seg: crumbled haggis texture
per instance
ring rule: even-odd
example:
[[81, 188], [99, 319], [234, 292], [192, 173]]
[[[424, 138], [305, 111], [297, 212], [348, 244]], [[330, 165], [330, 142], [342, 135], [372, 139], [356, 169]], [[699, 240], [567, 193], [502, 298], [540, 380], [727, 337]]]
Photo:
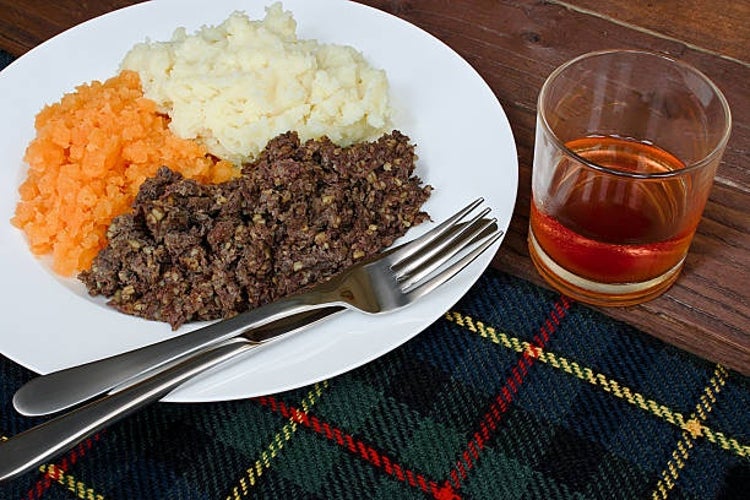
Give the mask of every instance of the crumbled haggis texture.
[[108, 244], [96, 257], [90, 269], [78, 275], [92, 295], [105, 295], [112, 306], [125, 313], [170, 323], [174, 329], [187, 321], [216, 319], [231, 316], [304, 289], [325, 280], [349, 266], [384, 249], [414, 225], [429, 219], [421, 207], [433, 190], [414, 175], [415, 149], [406, 136], [396, 130], [375, 140], [341, 148], [326, 138], [301, 142], [294, 131], [274, 138], [254, 162], [245, 166], [240, 178], [213, 185], [196, 183], [165, 167], [142, 185], [131, 212], [116, 218], [108, 229]]

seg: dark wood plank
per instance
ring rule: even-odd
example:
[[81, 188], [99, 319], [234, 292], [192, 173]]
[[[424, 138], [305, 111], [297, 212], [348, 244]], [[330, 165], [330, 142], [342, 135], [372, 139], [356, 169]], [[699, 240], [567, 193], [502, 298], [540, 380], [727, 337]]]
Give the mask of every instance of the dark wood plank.
[[726, 57], [745, 62], [750, 61], [750, 46], [747, 42], [750, 30], [750, 2], [743, 0], [715, 1], [699, 0], [563, 0], [547, 0], [553, 3], [576, 10], [584, 11], [643, 30], [647, 30], [660, 35], [670, 37], [692, 45], [699, 50], [711, 52]]
[[70, 27], [116, 9], [130, 5], [143, 0], [84, 0], [80, 1], [72, 0], [53, 1], [47, 0], [0, 0], [0, 48], [14, 55], [19, 56], [40, 43]]
[[[656, 36], [649, 31], [610, 21], [607, 17], [555, 4], [529, 1], [467, 2], [458, 10], [453, 2], [415, 1], [404, 2], [365, 0], [369, 4], [403, 17], [446, 42], [470, 62], [489, 83], [508, 114], [517, 141], [520, 167], [520, 181], [517, 204], [509, 235], [493, 263], [498, 268], [542, 284], [528, 256], [526, 241], [530, 195], [530, 176], [534, 138], [536, 97], [545, 77], [559, 64], [581, 53], [613, 46], [657, 50], [690, 62], [710, 76], [725, 92], [733, 110], [735, 119], [733, 135], [717, 177], [711, 198], [681, 277], [669, 292], [650, 303], [634, 307], [605, 309], [605, 313], [628, 322], [655, 336], [708, 359], [720, 361], [744, 373], [750, 373], [750, 232], [750, 171], [747, 166], [747, 153], [750, 148], [750, 126], [748, 122], [750, 67], [668, 37]], [[750, 38], [745, 34], [744, 45]]]

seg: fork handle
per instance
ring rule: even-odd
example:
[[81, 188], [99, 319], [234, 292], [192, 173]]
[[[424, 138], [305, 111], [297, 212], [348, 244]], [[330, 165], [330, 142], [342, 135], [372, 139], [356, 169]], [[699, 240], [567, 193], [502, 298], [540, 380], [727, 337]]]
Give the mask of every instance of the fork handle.
[[[332, 308], [332, 300], [319, 294], [305, 293], [290, 297], [247, 311], [228, 319], [216, 322], [192, 332], [110, 357], [39, 376], [29, 381], [16, 392], [13, 399], [14, 406], [19, 413], [28, 416], [46, 415], [74, 406], [121, 385], [150, 370], [184, 358], [202, 349], [243, 334], [252, 342], [262, 343], [286, 333], [302, 330], [334, 311], [341, 309], [342, 304]], [[278, 321], [287, 320], [279, 326]]]
[[160, 399], [185, 381], [238, 355], [256, 346], [241, 337], [205, 351], [181, 363], [159, 372], [125, 389], [103, 397], [80, 408], [36, 426], [0, 443], [0, 481], [6, 480], [28, 471], [37, 466], [72, 448], [78, 443], [112, 423], [129, 415], [147, 405]]

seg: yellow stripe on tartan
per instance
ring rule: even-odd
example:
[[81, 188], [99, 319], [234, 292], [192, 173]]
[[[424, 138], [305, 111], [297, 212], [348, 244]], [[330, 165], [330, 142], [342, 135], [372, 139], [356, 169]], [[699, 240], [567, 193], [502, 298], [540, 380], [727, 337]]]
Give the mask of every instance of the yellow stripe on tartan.
[[[614, 380], [607, 378], [604, 374], [595, 372], [591, 369], [550, 351], [546, 351], [530, 343], [496, 330], [492, 327], [456, 311], [450, 311], [445, 314], [446, 319], [497, 344], [521, 353], [529, 350], [538, 360], [600, 388], [633, 405], [683, 429], [688, 429], [695, 426], [694, 418], [687, 419], [680, 413], [672, 410], [666, 406], [649, 399]], [[716, 445], [743, 458], [750, 457], [750, 445], [743, 445], [736, 440], [699, 423], [700, 427], [699, 435]], [[715, 395], [727, 379], [725, 378], [710, 381], [712, 390], [706, 390], [700, 400], [704, 403], [695, 413], [705, 412], [709, 401], [715, 401]], [[727, 373], [725, 368], [720, 365], [716, 369]]]
[[498, 333], [493, 327], [486, 327], [481, 321], [476, 322], [470, 317], [454, 311], [452, 312], [446, 312], [446, 319], [468, 329], [470, 331], [477, 333], [481, 336], [490, 340], [495, 343], [518, 352], [522, 352], [527, 349], [530, 344], [527, 342], [522, 342], [518, 339], [507, 335], [503, 333]]
[[652, 495], [652, 499], [666, 499], [679, 477], [680, 472], [684, 467], [689, 457], [689, 450], [693, 447], [695, 440], [703, 434], [703, 424], [716, 401], [716, 396], [724, 386], [729, 375], [726, 369], [721, 365], [717, 365], [712, 376], [700, 397], [696, 409], [690, 418], [682, 426], [683, 432], [672, 453], [672, 457], [668, 462], [666, 468], [662, 471], [660, 478]]
[[80, 481], [78, 481], [71, 475], [66, 473], [60, 468], [55, 465], [39, 465], [39, 471], [45, 474], [81, 499], [88, 500], [102, 500], [105, 498], [101, 495], [96, 493], [92, 488], [88, 487]]
[[[246, 475], [239, 479], [238, 485], [232, 488], [231, 493], [226, 500], [237, 500], [245, 497], [249, 494], [250, 488], [252, 488], [265, 470], [271, 468], [271, 462], [283, 448], [286, 442], [288, 442], [296, 431], [298, 426], [297, 422], [292, 417], [272, 439], [268, 446], [260, 454], [260, 458], [251, 466], [246, 471]], [[308, 412], [316, 403], [320, 398], [323, 392], [328, 386], [328, 380], [315, 384], [312, 390], [304, 397], [300, 403], [303, 411]]]

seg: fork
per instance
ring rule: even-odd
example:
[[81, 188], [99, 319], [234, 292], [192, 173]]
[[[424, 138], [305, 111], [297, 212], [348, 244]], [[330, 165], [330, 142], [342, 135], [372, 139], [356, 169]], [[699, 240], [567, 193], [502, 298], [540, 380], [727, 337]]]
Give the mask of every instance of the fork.
[[[243, 313], [180, 336], [118, 355], [44, 375], [31, 380], [16, 392], [12, 403], [19, 413], [29, 416], [45, 415], [74, 406], [112, 389], [125, 387], [153, 369], [174, 363], [199, 350], [241, 335], [257, 346], [279, 335], [279, 329], [269, 328], [278, 320], [293, 315], [303, 317], [315, 309], [349, 308], [372, 314], [388, 312], [405, 306], [432, 291], [453, 276], [502, 236], [502, 231], [491, 231], [474, 250], [450, 266], [433, 274], [491, 228], [497, 229], [496, 220], [484, 217], [491, 211], [488, 207], [466, 220], [485, 200], [479, 198], [422, 236], [352, 267], [307, 291]], [[295, 331], [306, 329], [304, 324]]]
[[[484, 219], [490, 209], [485, 209], [468, 222], [460, 222], [481, 203], [481, 198], [421, 237], [387, 252], [379, 258], [357, 265], [311, 291], [285, 300], [271, 308], [273, 318], [339, 306], [357, 309], [372, 314], [396, 310], [417, 300], [448, 281], [486, 250], [502, 235], [494, 220]], [[0, 443], [0, 481], [19, 475], [71, 448], [84, 439], [111, 424], [158, 400], [192, 377], [232, 360], [262, 342], [242, 333], [248, 328], [248, 317], [255, 324], [268, 324], [268, 316], [257, 317], [250, 312], [214, 324], [196, 332], [204, 331], [202, 340], [189, 344], [189, 356], [170, 348], [158, 352], [178, 357], [167, 366], [150, 371], [147, 376], [138, 376], [137, 380], [81, 407], [36, 426]], [[280, 333], [271, 329], [271, 336]], [[180, 340], [180, 349], [187, 345]], [[183, 337], [192, 338], [195, 332]], [[171, 345], [169, 341], [160, 345]]]

